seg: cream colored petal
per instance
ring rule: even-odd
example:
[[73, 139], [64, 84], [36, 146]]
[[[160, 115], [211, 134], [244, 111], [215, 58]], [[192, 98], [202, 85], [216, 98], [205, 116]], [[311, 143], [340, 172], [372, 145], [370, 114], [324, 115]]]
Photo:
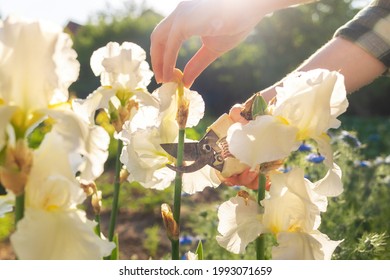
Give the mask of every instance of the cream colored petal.
[[66, 209], [70, 207], [74, 207], [85, 199], [85, 195], [81, 189], [79, 183], [75, 178], [75, 175], [72, 171], [69, 159], [69, 151], [58, 147], [58, 143], [63, 143], [63, 138], [54, 132], [50, 132], [45, 137], [39, 148], [34, 151], [33, 165], [26, 186], [26, 206], [41, 209]]
[[145, 182], [140, 182], [145, 188], [149, 188], [159, 190], [163, 190], [171, 186], [173, 181], [174, 181], [176, 173], [174, 171], [167, 167], [163, 167], [154, 171], [152, 179]]
[[79, 177], [86, 182], [90, 182], [93, 181], [101, 175], [104, 171], [104, 165], [107, 160], [108, 156], [108, 147], [110, 142], [110, 138], [108, 134], [103, 127], [97, 126], [89, 127], [88, 134], [84, 141], [86, 153], [82, 154], [84, 162], [79, 168], [80, 173]]
[[325, 212], [327, 207], [327, 200], [326, 196], [319, 195], [315, 190], [315, 185], [309, 180], [304, 177], [304, 170], [300, 168], [293, 168], [292, 170], [286, 173], [274, 173], [270, 175], [271, 184], [270, 193], [271, 197], [282, 196], [285, 186], [288, 190], [288, 191], [299, 197], [301, 199], [306, 203], [315, 205], [321, 212]]
[[275, 174], [271, 175], [270, 197], [262, 202], [265, 208], [264, 217], [264, 223], [268, 228], [272, 228], [274, 232], [279, 232], [283, 231], [296, 230], [312, 231], [318, 228], [321, 222], [320, 212], [326, 211], [327, 203], [327, 197], [318, 195], [314, 190], [314, 184], [304, 178], [304, 172], [300, 169], [294, 169], [287, 173]]
[[341, 179], [342, 175], [342, 171], [339, 166], [335, 163], [333, 163], [333, 167], [329, 169], [324, 177], [315, 183], [315, 190], [318, 194], [330, 197], [335, 197], [340, 195], [343, 191], [343, 184]]
[[292, 232], [284, 232], [277, 235], [277, 239], [278, 245], [272, 248], [272, 258], [275, 260], [325, 260], [330, 259], [331, 255], [340, 242], [338, 241], [333, 241], [329, 240], [326, 235], [321, 234], [321, 233], [317, 231], [312, 233]]
[[102, 47], [98, 49], [93, 52], [90, 61], [90, 65], [92, 70], [95, 75], [95, 76], [99, 76], [105, 69], [102, 63], [105, 58], [106, 57], [115, 56], [119, 54], [120, 50], [120, 45], [116, 42], [110, 42], [104, 47]]
[[282, 103], [280, 96], [277, 94], [277, 102], [273, 114], [275, 116], [280, 116], [286, 119], [290, 125], [297, 127], [302, 135], [303, 140], [322, 133], [328, 129], [330, 117], [330, 99], [332, 92], [332, 86], [334, 85], [335, 79], [331, 80], [325, 80], [321, 79], [320, 83], [312, 83], [311, 79], [305, 77], [305, 72], [298, 79], [303, 83], [295, 93], [291, 82], [287, 79], [284, 83], [284, 99]]
[[190, 251], [189, 250], [186, 254], [186, 259], [189, 260], [198, 260], [198, 254], [194, 253], [193, 253]]
[[[285, 232], [297, 229], [302, 230], [310, 230], [314, 227], [314, 223], [316, 219], [308, 220], [309, 216], [306, 207], [305, 203], [298, 197], [291, 193], [286, 190], [285, 191], [284, 195], [279, 197], [271, 197], [270, 199], [266, 199], [261, 202], [264, 207], [263, 225], [275, 233]], [[317, 211], [317, 215], [319, 216], [321, 212]]]
[[100, 87], [92, 93], [88, 95], [86, 99], [74, 99], [72, 102], [72, 107], [73, 111], [77, 114], [82, 117], [82, 119], [86, 121], [90, 124], [95, 124], [95, 112], [99, 109], [103, 108], [108, 109], [108, 105], [110, 100], [116, 93], [115, 89]]
[[[176, 120], [177, 106], [177, 95], [176, 93], [178, 84], [174, 83], [165, 83], [159, 88], [153, 92], [153, 95], [160, 100], [160, 117], [162, 124], [168, 120], [172, 121]], [[189, 113], [187, 121], [186, 127], [192, 127], [197, 125], [204, 115], [205, 105], [203, 99], [200, 94], [194, 91], [184, 88], [184, 96], [189, 102]]]
[[205, 105], [204, 101], [202, 97], [198, 92], [190, 90], [186, 88], [185, 87], [184, 97], [188, 99], [190, 103], [189, 108], [189, 114], [186, 127], [193, 127], [197, 125], [202, 118], [203, 118], [205, 109]]
[[217, 176], [216, 177], [215, 169], [207, 165], [197, 171], [192, 173], [183, 173], [183, 190], [185, 193], [192, 194], [203, 191], [207, 187], [215, 188], [219, 186], [221, 182]]
[[159, 109], [160, 105], [158, 99], [151, 95], [151, 94], [139, 91], [136, 91], [134, 96], [135, 100], [139, 103], [139, 107], [136, 113], [130, 121], [125, 124], [124, 130], [130, 131], [135, 131], [138, 129], [145, 129], [152, 126], [159, 126], [160, 124], [159, 113]]
[[130, 137], [126, 139], [127, 145], [123, 148], [120, 159], [130, 173], [129, 181], [138, 181], [145, 187], [150, 188], [163, 189], [169, 186], [174, 179], [175, 175], [175, 172], [165, 166], [169, 163], [169, 156], [160, 146], [161, 141], [159, 128], [153, 127], [144, 130], [140, 129], [126, 136]]
[[34, 260], [98, 260], [110, 254], [115, 245], [98, 237], [94, 232], [95, 222], [89, 221], [83, 211], [74, 209], [70, 209], [65, 211], [44, 211], [30, 208], [26, 208], [25, 215], [23, 219], [18, 223], [16, 231], [11, 237], [11, 243], [19, 259]]
[[125, 146], [122, 151], [120, 159], [125, 166], [129, 173], [128, 182], [136, 182], [140, 183], [143, 187], [155, 189], [162, 190], [170, 186], [175, 177], [175, 172], [167, 167], [161, 167], [157, 169], [149, 168], [142, 166], [138, 160], [136, 153], [127, 146]]
[[333, 153], [329, 138], [327, 135], [323, 135], [320, 137], [315, 138], [316, 143], [317, 141], [319, 151], [325, 158], [324, 164], [327, 166], [328, 170], [325, 176], [321, 179], [315, 183], [315, 190], [318, 194], [327, 196], [332, 197], [340, 195], [343, 191], [342, 175], [342, 171], [338, 165], [333, 162]]
[[322, 248], [323, 256], [325, 260], [329, 260], [331, 259], [335, 249], [336, 249], [343, 240], [334, 241], [332, 240], [326, 235], [318, 231], [316, 231], [311, 233], [311, 236], [316, 239], [316, 240], [322, 244]]
[[151, 94], [155, 97], [155, 98], [159, 100], [160, 106], [160, 111], [162, 112], [167, 111], [173, 102], [173, 100], [177, 90], [177, 84], [172, 82], [168, 83], [164, 83]]
[[216, 237], [218, 244], [234, 254], [245, 253], [245, 249], [249, 243], [255, 240], [260, 234], [266, 232], [260, 221], [260, 217], [259, 213], [260, 209], [259, 205], [254, 201], [250, 199], [245, 199], [241, 197], [234, 197], [220, 205], [218, 212], [218, 217], [219, 221], [218, 228], [220, 235]]
[[2, 55], [0, 58], [0, 80], [3, 81], [0, 86], [0, 95], [6, 104], [13, 104], [19, 106], [23, 111], [28, 112], [47, 107], [50, 104], [60, 101], [64, 101], [68, 99], [68, 86], [77, 79], [79, 71], [79, 64], [76, 59], [77, 53], [71, 48], [72, 43], [68, 34], [62, 32], [61, 27], [50, 24], [46, 22], [28, 22], [15, 18], [9, 17], [4, 21], [0, 31], [3, 35], [1, 39]]
[[138, 88], [146, 89], [150, 82], [153, 75], [153, 72], [149, 70], [149, 65], [146, 61], [146, 52], [139, 46], [133, 43], [125, 42], [121, 45], [115, 42], [109, 42], [106, 46], [95, 51], [91, 57], [91, 66], [96, 76], [101, 75], [101, 84], [104, 86], [123, 87], [131, 90], [135, 90]]
[[128, 180], [131, 182], [137, 181], [140, 182], [144, 182], [152, 180], [153, 176], [153, 170], [149, 168], [145, 167], [144, 168], [138, 160], [138, 157], [134, 150], [130, 147], [128, 146], [124, 146], [121, 153], [120, 160], [124, 165], [128, 171], [130, 175], [129, 174]]
[[45, 110], [44, 112], [49, 116], [53, 118], [56, 122], [52, 130], [61, 135], [64, 139], [63, 146], [74, 154], [83, 156], [83, 164], [77, 168], [81, 173], [80, 178], [87, 181], [92, 181], [101, 175], [104, 169], [104, 164], [108, 157], [108, 147], [110, 140], [108, 133], [101, 127], [97, 126], [92, 126], [72, 111], [68, 110]]
[[278, 233], [277, 238], [278, 246], [272, 247], [272, 258], [275, 260], [315, 260], [324, 259], [324, 255], [321, 249], [321, 244], [307, 233], [291, 232], [283, 232], [279, 234]]
[[278, 89], [276, 105], [273, 106], [273, 115], [282, 117], [287, 120], [290, 124], [299, 128], [300, 134], [300, 139], [302, 140], [318, 136], [325, 132], [330, 128], [336, 128], [339, 122], [336, 118], [345, 111], [348, 104], [346, 96], [345, 88], [343, 84], [343, 77], [339, 73], [321, 69], [317, 69], [312, 71], [295, 73], [284, 80], [283, 87]]
[[262, 163], [282, 159], [288, 156], [293, 151], [299, 147], [299, 143], [296, 139], [297, 128], [282, 123], [278, 119], [268, 115], [259, 116], [259, 117], [245, 125], [238, 123], [233, 124], [228, 130], [227, 137], [227, 141], [229, 145], [229, 150], [236, 158], [253, 168]]
[[331, 114], [332, 118], [329, 127], [332, 128], [338, 128], [340, 125], [340, 121], [336, 118], [339, 116], [344, 113], [347, 109], [349, 105], [349, 101], [348, 103], [346, 88], [345, 87], [344, 76], [337, 72], [336, 71], [337, 79], [337, 80], [335, 84], [333, 93], [331, 97]]

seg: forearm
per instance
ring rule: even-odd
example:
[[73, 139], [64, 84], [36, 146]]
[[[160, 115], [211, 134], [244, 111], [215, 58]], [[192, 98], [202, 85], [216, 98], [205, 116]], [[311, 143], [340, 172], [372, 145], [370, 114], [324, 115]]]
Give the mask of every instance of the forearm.
[[[388, 19], [390, 15], [390, 2], [386, 0], [377, 0], [372, 2], [358, 13], [353, 19], [337, 30], [333, 39], [320, 49], [299, 67], [296, 71], [305, 71], [317, 68], [339, 71], [345, 78], [346, 89], [350, 93], [355, 91], [361, 87], [370, 83], [384, 72], [390, 67], [390, 51], [389, 34], [390, 22]], [[275, 85], [261, 92], [268, 101], [275, 95]], [[276, 84], [281, 84], [282, 80]]]
[[354, 92], [363, 86], [370, 83], [384, 72], [386, 69], [385, 65], [376, 58], [356, 44], [340, 37], [336, 37], [300, 66], [296, 71], [305, 71], [317, 68], [321, 68], [338, 71], [345, 76], [345, 85], [348, 93]]
[[[330, 41], [315, 53], [301, 65], [295, 71], [306, 71], [318, 68], [327, 69], [333, 71], [338, 71], [345, 76], [345, 85], [348, 93], [352, 93], [363, 86], [370, 83], [384, 72], [386, 69], [385, 65], [376, 58], [360, 47], [358, 45], [340, 37], [336, 37]], [[260, 92], [267, 102], [272, 99], [276, 94], [275, 87], [282, 84], [283, 80]]]

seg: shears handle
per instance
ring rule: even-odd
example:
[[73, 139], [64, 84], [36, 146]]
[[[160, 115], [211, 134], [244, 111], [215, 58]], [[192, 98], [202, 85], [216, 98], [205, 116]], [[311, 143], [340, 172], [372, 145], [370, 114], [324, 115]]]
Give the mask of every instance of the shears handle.
[[221, 150], [221, 154], [224, 161], [223, 170], [222, 168], [221, 175], [225, 178], [240, 174], [246, 169], [250, 167], [243, 163], [232, 155], [229, 150], [228, 144], [226, 140], [228, 128], [235, 123], [233, 121], [229, 115], [225, 113], [218, 118], [213, 124], [208, 127], [207, 131], [212, 130], [217, 135], [219, 139], [217, 143]]

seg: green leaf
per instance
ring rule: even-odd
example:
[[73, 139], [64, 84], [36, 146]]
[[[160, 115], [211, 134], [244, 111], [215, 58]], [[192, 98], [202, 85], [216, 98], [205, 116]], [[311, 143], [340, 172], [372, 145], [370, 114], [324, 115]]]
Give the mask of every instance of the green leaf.
[[258, 116], [267, 114], [265, 112], [267, 108], [267, 103], [261, 95], [257, 94], [255, 98], [254, 99], [252, 106], [252, 119], [254, 119]]
[[114, 242], [116, 246], [113, 250], [110, 257], [111, 260], [119, 260], [119, 241], [118, 234], [115, 234], [113, 241]]
[[197, 254], [198, 258], [198, 260], [203, 260], [203, 247], [202, 242], [200, 239], [195, 253]]

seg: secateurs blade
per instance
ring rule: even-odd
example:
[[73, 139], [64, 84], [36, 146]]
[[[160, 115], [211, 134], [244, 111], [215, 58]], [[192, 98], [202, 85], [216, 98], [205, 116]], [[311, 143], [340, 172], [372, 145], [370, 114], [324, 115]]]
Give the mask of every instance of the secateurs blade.
[[[178, 167], [177, 166], [167, 165], [170, 168], [178, 172], [185, 173], [194, 172], [208, 165], [221, 172], [222, 176], [228, 177], [241, 172], [247, 167], [232, 156], [228, 149], [228, 145], [226, 141], [227, 129], [234, 123], [227, 114], [224, 114], [208, 128], [206, 133], [199, 142], [184, 143], [184, 149], [183, 160], [192, 162], [191, 164]], [[160, 145], [164, 150], [173, 157], [177, 158], [177, 151], [178, 143], [166, 143]]]
[[[217, 146], [218, 136], [213, 132], [215, 131], [209, 130], [199, 142], [184, 143], [184, 148], [183, 161], [195, 161], [190, 165], [177, 167], [170, 165], [167, 166], [176, 171], [184, 173], [189, 173], [194, 172], [202, 168], [206, 165], [209, 165], [217, 170], [222, 171], [223, 167], [223, 159], [221, 153], [221, 149]], [[177, 151], [178, 143], [168, 143], [166, 144], [161, 144], [162, 148], [173, 157], [177, 158]]]

